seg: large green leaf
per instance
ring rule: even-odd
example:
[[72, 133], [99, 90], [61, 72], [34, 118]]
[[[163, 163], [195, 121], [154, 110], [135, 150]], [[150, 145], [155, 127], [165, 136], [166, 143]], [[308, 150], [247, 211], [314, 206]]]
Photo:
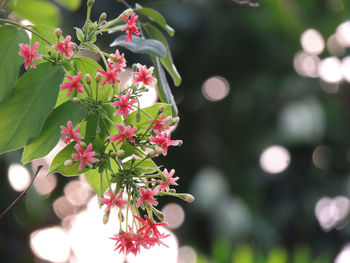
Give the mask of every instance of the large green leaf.
[[[52, 26], [46, 25], [35, 25], [32, 29], [44, 37], [53, 44], [57, 44], [57, 39], [55, 35], [54, 34], [56, 28]], [[37, 50], [38, 53], [44, 55], [46, 55], [50, 46], [52, 46], [46, 41], [34, 34], [32, 34], [32, 42], [39, 42], [39, 46]]]
[[72, 11], [76, 11], [80, 6], [81, 4], [81, 0], [56, 0], [56, 2], [57, 2], [66, 8]]
[[47, 1], [33, 0], [12, 0], [8, 2], [7, 8], [15, 12], [23, 19], [26, 19], [35, 24], [44, 24], [57, 27], [60, 22], [59, 15], [59, 11], [57, 7], [51, 3]]
[[165, 18], [157, 11], [153, 9], [148, 8], [144, 8], [140, 6], [140, 7], [135, 9], [135, 11], [142, 14], [146, 16], [152, 21], [156, 23], [164, 29], [170, 36], [174, 36], [175, 31], [174, 30], [174, 29], [169, 26], [166, 22]]
[[166, 54], [166, 49], [164, 45], [160, 41], [151, 39], [142, 39], [141, 37], [133, 36], [133, 38], [132, 42], [129, 42], [125, 43], [126, 35], [122, 35], [116, 39], [112, 42], [111, 47], [120, 46], [125, 48], [135, 53], [138, 53], [147, 54], [163, 58], [165, 58]]
[[45, 120], [52, 110], [55, 104], [58, 94], [59, 86], [62, 81], [64, 73], [60, 66], [49, 63], [42, 63], [35, 69], [31, 69], [24, 74], [16, 83], [10, 95], [4, 103], [0, 105], [0, 121], [1, 125], [0, 132], [0, 152], [5, 152], [22, 147], [34, 140], [38, 135]]
[[0, 81], [0, 103], [8, 96], [15, 83], [18, 76], [19, 69], [21, 65], [24, 61], [24, 58], [18, 55], [20, 49], [19, 46], [20, 43], [29, 43], [29, 38], [25, 31], [17, 29], [11, 26], [2, 26], [0, 29]]
[[[106, 173], [104, 173], [101, 175], [98, 170], [99, 169], [91, 169], [85, 173], [85, 176], [89, 184], [95, 191], [100, 198], [108, 187], [108, 181]], [[102, 188], [101, 185], [101, 181], [102, 183]]]
[[[164, 114], [165, 117], [171, 115], [171, 107], [169, 104], [161, 103], [157, 103], [153, 105], [142, 109], [139, 113], [141, 118], [139, 123], [138, 121], [137, 123], [137, 110], [133, 112], [126, 118], [124, 122], [128, 125], [132, 125], [138, 127], [137, 133], [143, 133], [151, 124], [152, 123], [148, 120], [152, 118], [150, 117], [151, 115], [153, 119], [156, 117], [160, 107], [163, 106], [165, 107]], [[160, 118], [159, 116], [158, 119]]]
[[178, 110], [175, 101], [168, 83], [166, 77], [165, 73], [163, 69], [160, 61], [158, 57], [153, 56], [152, 59], [153, 63], [155, 67], [155, 76], [156, 76], [158, 80], [157, 85], [157, 89], [158, 95], [162, 102], [164, 102], [168, 104], [171, 104], [173, 117], [177, 116], [178, 114]]
[[66, 126], [69, 119], [75, 125], [81, 121], [85, 117], [87, 113], [87, 109], [80, 104], [78, 104], [68, 101], [55, 109], [47, 118], [41, 131], [39, 136], [31, 143], [24, 147], [24, 151], [22, 157], [22, 163], [26, 163], [34, 159], [39, 158], [46, 155], [52, 150], [59, 140], [61, 136], [61, 131], [60, 126], [62, 125]]
[[162, 32], [152, 25], [148, 24], [144, 26], [144, 27], [146, 31], [151, 37], [152, 38], [158, 40], [163, 43], [166, 48], [167, 52], [165, 58], [161, 58], [160, 60], [162, 64], [171, 76], [173, 80], [175, 86], [179, 86], [180, 85], [182, 80], [180, 75], [177, 70], [172, 58], [171, 52], [166, 39], [162, 33]]

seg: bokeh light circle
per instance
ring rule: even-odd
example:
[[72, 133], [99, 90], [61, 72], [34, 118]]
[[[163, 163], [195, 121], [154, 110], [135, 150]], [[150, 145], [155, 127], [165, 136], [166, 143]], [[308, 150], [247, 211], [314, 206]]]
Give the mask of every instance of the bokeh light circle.
[[303, 50], [309, 54], [313, 55], [317, 55], [321, 54], [324, 49], [325, 45], [325, 42], [322, 36], [317, 30], [313, 29], [309, 29], [302, 33], [300, 41], [303, 49]]
[[26, 167], [20, 164], [12, 164], [9, 166], [8, 173], [8, 179], [11, 186], [14, 190], [19, 192], [24, 190], [29, 186], [31, 179], [30, 174]]
[[276, 145], [267, 148], [263, 151], [260, 157], [260, 165], [262, 169], [266, 172], [271, 174], [275, 174], [283, 172], [289, 166], [291, 159], [289, 151], [284, 147]]
[[224, 99], [228, 94], [230, 90], [230, 87], [228, 81], [224, 78], [220, 76], [213, 76], [205, 81], [202, 87], [202, 93], [205, 98], [210, 101], [216, 101]]

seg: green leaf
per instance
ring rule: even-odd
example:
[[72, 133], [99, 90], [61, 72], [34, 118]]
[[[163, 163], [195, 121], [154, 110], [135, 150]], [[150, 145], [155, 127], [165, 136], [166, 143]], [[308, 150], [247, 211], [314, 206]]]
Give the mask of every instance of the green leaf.
[[[91, 169], [85, 173], [85, 176], [89, 184], [95, 191], [97, 195], [97, 196], [102, 197], [104, 192], [105, 192], [108, 187], [108, 181], [106, 173], [104, 173], [101, 175], [98, 170], [99, 169]], [[101, 186], [101, 180], [102, 182], [102, 189]]]
[[[152, 173], [159, 170], [158, 166], [154, 163], [152, 159], [147, 159], [143, 161], [141, 160], [140, 159], [136, 159], [133, 166], [137, 166], [134, 168], [132, 168], [132, 172], [137, 175], [140, 175], [148, 173]], [[124, 163], [124, 168], [126, 169], [130, 169], [132, 161], [133, 160], [130, 160]], [[139, 162], [140, 163], [140, 164], [138, 165]], [[140, 162], [142, 161], [142, 163], [141, 163]]]
[[[48, 175], [49, 174], [56, 172], [60, 173], [65, 176], [73, 176], [82, 174], [91, 169], [92, 168], [90, 168], [86, 166], [80, 171], [79, 172], [78, 167], [80, 163], [79, 161], [74, 161], [73, 165], [68, 167], [63, 164], [67, 160], [72, 160], [71, 154], [76, 153], [78, 152], [74, 149], [75, 143], [72, 143], [68, 145], [57, 154], [53, 160], [49, 169]], [[86, 144], [88, 145], [87, 141]]]
[[266, 261], [266, 263], [286, 263], [288, 261], [288, 257], [287, 253], [284, 249], [280, 248], [275, 248], [271, 250]]
[[171, 76], [173, 80], [175, 86], [179, 86], [180, 85], [182, 80], [180, 75], [177, 70], [175, 65], [173, 62], [172, 56], [166, 39], [162, 33], [162, 32], [157, 29], [157, 28], [150, 24], [148, 24], [144, 26], [146, 31], [151, 37], [152, 38], [158, 40], [163, 43], [166, 48], [166, 56], [165, 58], [161, 58], [160, 60], [162, 64]]
[[158, 57], [152, 57], [152, 60], [155, 67], [155, 75], [158, 79], [157, 84], [157, 91], [158, 95], [162, 102], [169, 104], [171, 104], [172, 112], [172, 116], [175, 117], [178, 115], [178, 110], [175, 101], [168, 83], [166, 78], [165, 73], [161, 65], [161, 63]]
[[60, 83], [62, 82], [64, 73], [60, 66], [49, 63], [42, 63], [35, 69], [30, 69], [17, 81], [8, 98], [4, 103], [0, 105], [0, 121], [1, 125], [0, 132], [0, 152], [4, 152], [16, 149], [24, 146], [37, 137], [45, 120], [52, 110], [56, 101]]
[[[49, 41], [54, 44], [58, 43], [57, 42], [57, 39], [55, 35], [54, 36], [55, 27], [47, 25], [35, 25], [32, 29], [43, 36], [44, 37]], [[50, 44], [45, 41], [41, 38], [34, 34], [32, 34], [32, 43], [37, 42], [39, 42], [39, 46], [37, 50], [37, 53], [44, 55], [47, 55], [48, 49], [50, 46]]]
[[245, 245], [243, 246], [241, 246], [236, 249], [232, 257], [232, 263], [254, 263], [254, 254], [252, 250], [249, 246]]
[[16, 29], [15, 27], [9, 26], [2, 26], [0, 29], [0, 92], [0, 103], [8, 96], [15, 83], [18, 76], [20, 66], [24, 63], [24, 58], [18, 55], [20, 50], [19, 43], [29, 43], [29, 38], [25, 31]]
[[175, 30], [167, 24], [165, 18], [157, 11], [153, 9], [140, 7], [141, 8], [136, 8], [135, 11], [144, 15], [149, 19], [154, 22], [156, 23], [164, 29], [170, 36], [174, 36]]
[[151, 124], [152, 123], [148, 120], [156, 117], [159, 109], [161, 106], [165, 106], [164, 115], [166, 117], [170, 115], [171, 115], [171, 107], [169, 104], [161, 103], [157, 103], [153, 105], [142, 109], [141, 109], [140, 113], [141, 117], [141, 121], [139, 122], [136, 121], [137, 110], [128, 115], [128, 117], [124, 120], [125, 124], [130, 125], [137, 126], [138, 128], [137, 133], [143, 133]]
[[7, 8], [12, 11], [16, 12], [22, 19], [26, 19], [35, 24], [44, 24], [56, 27], [60, 24], [59, 17], [59, 11], [57, 7], [51, 3], [45, 1], [35, 0], [12, 0], [8, 2]]
[[24, 147], [24, 151], [22, 157], [22, 163], [26, 163], [30, 161], [44, 156], [50, 152], [55, 146], [58, 142], [61, 136], [61, 132], [60, 125], [66, 126], [69, 119], [75, 125], [81, 121], [85, 117], [87, 113], [87, 109], [81, 105], [68, 101], [55, 109], [47, 118], [41, 131], [39, 136], [31, 143]]
[[58, 2], [60, 4], [64, 7], [72, 11], [76, 11], [80, 6], [81, 4], [81, 0], [56, 0], [56, 2]]
[[142, 39], [141, 37], [133, 36], [133, 38], [132, 42], [125, 43], [126, 35], [122, 35], [116, 39], [112, 42], [111, 47], [120, 46], [125, 48], [135, 53], [147, 54], [163, 58], [167, 57], [166, 56], [166, 49], [164, 45], [160, 41], [151, 39]]

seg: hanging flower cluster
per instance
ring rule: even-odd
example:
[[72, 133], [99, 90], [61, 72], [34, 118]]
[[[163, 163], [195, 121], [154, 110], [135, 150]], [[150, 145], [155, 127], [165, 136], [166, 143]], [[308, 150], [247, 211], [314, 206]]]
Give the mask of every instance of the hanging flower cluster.
[[[94, 44], [97, 35], [107, 32], [121, 31], [126, 33], [126, 39], [122, 38], [122, 45], [131, 44], [134, 35], [140, 35], [138, 17], [132, 9], [127, 9], [114, 20], [106, 21], [106, 14], [102, 13], [98, 22], [91, 22], [89, 16], [93, 0], [88, 0], [88, 17], [82, 30], [76, 27], [78, 43], [72, 42], [72, 37], [63, 35], [61, 29], [56, 29], [53, 33], [56, 37], [56, 43], [52, 43], [45, 37], [35, 32], [39, 40], [32, 45], [25, 43], [19, 43], [20, 50], [18, 54], [24, 58], [24, 66], [27, 71], [22, 77], [27, 79], [26, 88], [33, 89], [35, 94], [40, 94], [40, 87], [51, 88], [53, 92], [46, 92], [46, 96], [39, 97], [45, 105], [35, 113], [43, 117], [37, 121], [42, 127], [40, 134], [28, 135], [30, 143], [25, 146], [22, 161], [27, 162], [45, 155], [52, 149], [61, 136], [66, 146], [54, 157], [48, 173], [56, 172], [68, 176], [85, 174], [88, 182], [98, 195], [98, 204], [104, 211], [103, 223], [108, 222], [111, 210], [117, 210], [119, 233], [111, 233], [110, 239], [115, 241], [115, 250], [121, 253], [138, 255], [141, 248], [149, 249], [156, 245], [166, 245], [167, 236], [159, 227], [168, 226], [158, 207], [158, 199], [163, 195], [176, 197], [191, 203], [195, 199], [191, 194], [177, 193], [175, 188], [180, 177], [174, 177], [175, 169], [168, 170], [154, 163], [154, 159], [161, 155], [166, 156], [170, 146], [180, 146], [183, 141], [171, 139], [171, 132], [179, 122], [174, 104], [158, 103], [146, 108], [140, 108], [140, 99], [145, 92], [156, 87], [162, 79], [157, 78], [162, 67], [158, 57], [152, 57], [153, 66], [142, 65], [138, 63], [128, 66], [133, 70], [131, 82], [121, 85], [121, 72], [126, 71], [127, 63], [125, 56], [117, 49], [111, 54], [102, 51]], [[80, 50], [90, 49], [100, 56], [103, 66], [88, 58], [80, 56]], [[30, 101], [23, 106], [30, 114], [38, 100], [36, 96], [34, 101]], [[142, 51], [147, 43], [140, 38], [134, 46]], [[0, 151], [12, 149], [7, 147], [18, 147], [8, 143], [4, 146], [0, 143]], [[153, 53], [163, 57], [167, 55], [157, 50], [152, 42]], [[48, 53], [38, 54], [38, 46], [46, 48]], [[158, 41], [159, 50], [165, 50], [165, 46]], [[7, 106], [6, 101], [0, 107], [14, 107], [12, 103]], [[31, 79], [35, 79], [33, 86], [28, 84]], [[126, 25], [113, 27], [120, 22]], [[142, 8], [138, 7], [138, 11], [142, 13]], [[21, 126], [30, 122], [21, 122]], [[27, 129], [31, 132], [39, 129]]]

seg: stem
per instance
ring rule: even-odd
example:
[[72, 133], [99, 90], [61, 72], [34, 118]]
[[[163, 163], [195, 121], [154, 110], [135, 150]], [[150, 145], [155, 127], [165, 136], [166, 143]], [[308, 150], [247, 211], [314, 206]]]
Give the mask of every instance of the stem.
[[16, 22], [6, 19], [4, 19], [0, 18], [0, 22], [8, 23], [9, 24], [14, 25], [30, 32], [34, 34], [46, 42], [51, 46], [54, 43], [52, 43], [47, 39], [43, 36], [35, 31], [31, 29], [26, 26], [20, 24]]
[[87, 30], [90, 18], [91, 10], [91, 6], [88, 5], [87, 12], [86, 21], [84, 26], [85, 30]]
[[127, 8], [134, 9], [124, 0], [119, 0], [119, 2], [120, 2], [126, 6]]
[[1, 220], [3, 216], [4, 216], [26, 195], [32, 185], [40, 170], [42, 169], [43, 165], [39, 165], [35, 174], [32, 179], [31, 183], [29, 185], [13, 202], [0, 216], [0, 220]]

